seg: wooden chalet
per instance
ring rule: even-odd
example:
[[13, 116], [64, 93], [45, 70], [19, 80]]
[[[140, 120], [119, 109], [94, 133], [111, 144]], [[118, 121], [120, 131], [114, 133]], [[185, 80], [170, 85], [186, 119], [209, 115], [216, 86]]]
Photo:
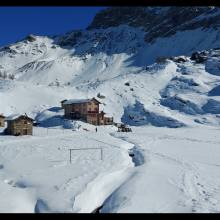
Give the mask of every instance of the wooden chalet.
[[12, 115], [6, 118], [7, 123], [7, 127], [5, 131], [5, 134], [9, 135], [13, 135], [17, 136], [22, 135], [32, 135], [33, 133], [33, 122], [34, 120], [26, 115]]
[[65, 100], [61, 101], [61, 104], [64, 109], [64, 117], [68, 119], [79, 119], [87, 122], [88, 123], [95, 125], [103, 125], [112, 124], [113, 122], [113, 118], [111, 117], [107, 117], [103, 111], [99, 112], [99, 105], [102, 103], [97, 100], [98, 99], [93, 98], [91, 99], [75, 99]]

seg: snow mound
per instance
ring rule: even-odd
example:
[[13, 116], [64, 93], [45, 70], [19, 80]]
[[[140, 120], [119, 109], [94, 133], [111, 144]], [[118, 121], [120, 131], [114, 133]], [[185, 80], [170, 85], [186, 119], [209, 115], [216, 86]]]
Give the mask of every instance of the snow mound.
[[65, 120], [63, 117], [63, 109], [59, 107], [52, 107], [37, 114], [37, 115], [35, 118], [40, 127], [61, 127], [71, 129], [75, 128], [74, 127], [74, 123], [70, 123], [72, 122], [69, 120]]
[[208, 73], [218, 76], [220, 76], [220, 62], [219, 57], [212, 57], [208, 59], [205, 65], [205, 69]]
[[208, 95], [211, 96], [220, 96], [220, 85], [213, 88], [213, 89], [209, 91]]
[[160, 95], [163, 97], [169, 97], [174, 95], [178, 93], [187, 93], [195, 91], [197, 91], [195, 87], [196, 87], [200, 84], [196, 83], [193, 79], [186, 78], [181, 76], [182, 77], [178, 77], [176, 76], [174, 77], [173, 77], [166, 87], [160, 91]]
[[203, 114], [203, 111], [194, 103], [188, 100], [184, 100], [176, 96], [172, 96], [174, 97], [170, 97], [163, 99], [160, 100], [160, 104], [164, 106], [168, 107], [173, 110], [177, 110], [181, 112], [183, 112], [187, 114], [194, 115], [199, 114]]
[[6, 181], [4, 182], [0, 182], [0, 189], [1, 187], [0, 196], [0, 212], [3, 213], [34, 213], [34, 209], [36, 201], [35, 194], [32, 190], [19, 187], [14, 187], [9, 184], [11, 183]]
[[213, 99], [209, 99], [208, 102], [201, 108], [207, 113], [216, 114], [220, 114], [220, 101], [218, 101]]
[[124, 110], [124, 114], [121, 119], [123, 123], [134, 126], [149, 125], [149, 124], [158, 127], [163, 127], [176, 128], [185, 126], [184, 123], [170, 117], [163, 116], [153, 112], [148, 111], [145, 109], [143, 104], [137, 101], [136, 101], [135, 105], [131, 106], [127, 106]]

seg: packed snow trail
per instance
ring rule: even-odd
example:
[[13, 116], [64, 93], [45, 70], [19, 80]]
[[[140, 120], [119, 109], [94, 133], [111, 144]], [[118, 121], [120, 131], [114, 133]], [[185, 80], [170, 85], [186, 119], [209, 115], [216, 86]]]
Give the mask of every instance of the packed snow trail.
[[[106, 144], [120, 149], [121, 150], [123, 154], [123, 158], [121, 163], [123, 164], [124, 168], [110, 173], [105, 174], [101, 174], [88, 184], [85, 190], [80, 194], [75, 197], [73, 208], [73, 212], [88, 213], [94, 212], [94, 210], [96, 210], [103, 205], [103, 202], [118, 188], [125, 182], [130, 178], [135, 175], [135, 171], [133, 170], [134, 164], [129, 156], [129, 150], [133, 148], [133, 145], [127, 142], [123, 141], [120, 146], [115, 146], [104, 141], [101, 141], [102, 144]], [[95, 139], [95, 140], [100, 142], [99, 140]]]
[[[131, 178], [135, 178], [136, 172], [135, 167], [144, 164], [144, 158], [139, 148], [121, 138], [123, 140], [124, 144], [120, 146], [121, 150], [125, 152], [125, 160], [131, 159], [128, 156], [132, 157], [133, 164], [129, 163], [127, 167], [121, 170], [115, 171], [111, 173], [99, 175], [96, 179], [89, 183], [84, 191], [75, 198], [73, 211], [76, 211], [82, 213], [88, 213], [96, 211], [97, 212], [101, 212], [101, 208], [107, 199], [119, 188], [127, 181]], [[112, 132], [110, 135], [116, 138]], [[82, 207], [80, 209], [76, 207]], [[104, 141], [103, 143], [107, 144]]]
[[[167, 138], [166, 141], [162, 138], [166, 132], [165, 128], [160, 130], [161, 134], [153, 133], [154, 129], [148, 134], [149, 129], [145, 128], [139, 130], [142, 131], [146, 130], [145, 137], [142, 136], [142, 132], [135, 132], [136, 134], [131, 134], [115, 135], [120, 138], [138, 146], [144, 154], [145, 162], [142, 166], [136, 167], [136, 174], [134, 178], [130, 178], [126, 182], [113, 192], [111, 196], [107, 198], [102, 207], [100, 212], [188, 212], [219, 212], [220, 208], [219, 202], [220, 200], [220, 176], [216, 175], [216, 171], [220, 169], [218, 166], [200, 162], [206, 155], [206, 161], [209, 157], [206, 153], [204, 156], [203, 152], [209, 145], [209, 149], [219, 145], [216, 142], [204, 141], [204, 136], [199, 143], [190, 142], [194, 137], [198, 140], [197, 138], [200, 132], [208, 131], [203, 129], [198, 129], [198, 133], [194, 127], [195, 136], [186, 130], [176, 131], [169, 130], [170, 133], [176, 134], [176, 140]], [[200, 156], [196, 155], [194, 148], [200, 147]], [[190, 158], [182, 157], [187, 153], [191, 153]], [[186, 143], [190, 151], [187, 150], [181, 142]], [[215, 181], [210, 177], [214, 174]], [[178, 145], [183, 148], [180, 152]], [[212, 150], [209, 154], [215, 153]], [[173, 148], [173, 152], [169, 150]], [[183, 155], [184, 150], [186, 151]]]

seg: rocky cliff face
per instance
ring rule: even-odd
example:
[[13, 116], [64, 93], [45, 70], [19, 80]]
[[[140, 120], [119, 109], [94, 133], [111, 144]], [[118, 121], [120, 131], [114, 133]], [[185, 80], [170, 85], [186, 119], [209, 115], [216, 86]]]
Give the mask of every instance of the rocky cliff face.
[[112, 8], [108, 8], [98, 13], [95, 17], [92, 23], [89, 25], [88, 30], [95, 29], [104, 29], [110, 27], [115, 27], [124, 24], [134, 27], [142, 27], [146, 33], [145, 37], [145, 41], [151, 43], [158, 37], [166, 37], [170, 36], [174, 34], [178, 31], [190, 30], [198, 28], [215, 28], [219, 26], [220, 22], [220, 9], [216, 7], [116, 7]]

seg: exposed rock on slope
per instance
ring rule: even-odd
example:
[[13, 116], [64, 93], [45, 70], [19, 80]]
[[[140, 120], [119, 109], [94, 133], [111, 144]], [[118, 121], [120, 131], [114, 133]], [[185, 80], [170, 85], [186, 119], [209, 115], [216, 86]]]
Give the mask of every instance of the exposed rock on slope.
[[133, 8], [129, 7], [118, 7], [116, 8], [109, 8], [98, 13], [97, 14], [88, 29], [96, 29], [112, 27], [118, 26], [122, 24], [126, 24], [133, 27], [143, 27], [146, 33], [145, 38], [146, 42], [153, 42], [156, 38], [161, 37], [166, 37], [170, 36], [174, 34], [178, 31], [190, 30], [202, 27], [205, 28], [211, 28], [217, 27], [220, 23], [220, 17], [218, 8], [208, 7], [150, 7], [137, 7]]

